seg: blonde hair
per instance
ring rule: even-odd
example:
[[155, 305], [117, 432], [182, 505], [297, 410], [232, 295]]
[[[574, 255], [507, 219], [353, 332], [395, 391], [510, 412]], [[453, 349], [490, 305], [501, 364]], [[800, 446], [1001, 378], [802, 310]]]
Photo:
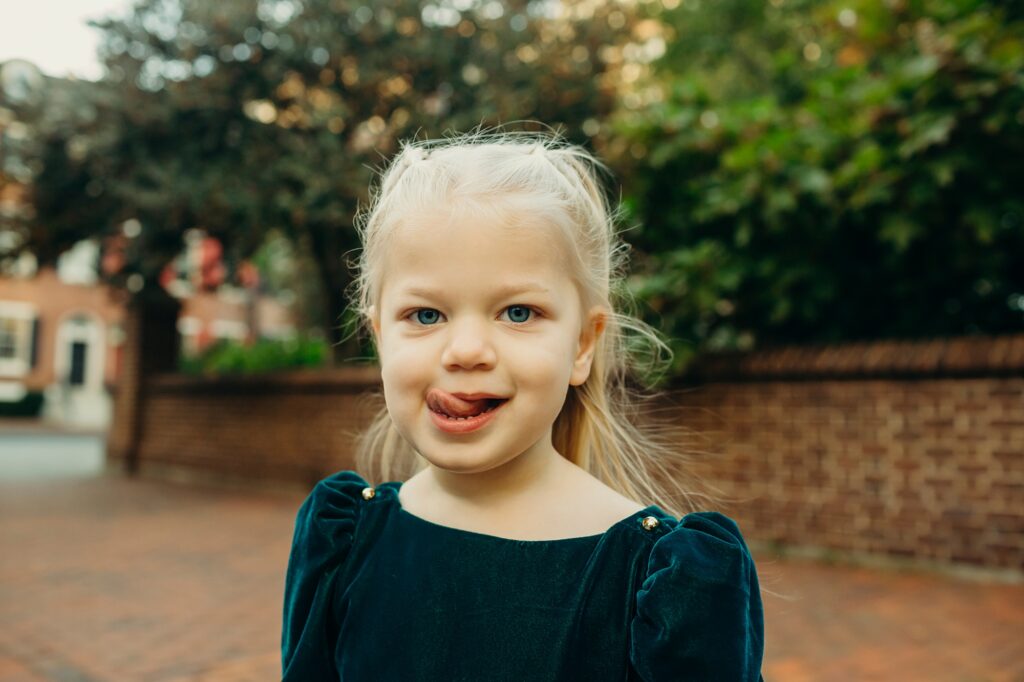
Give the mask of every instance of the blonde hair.
[[[580, 386], [570, 386], [567, 398], [553, 425], [552, 445], [560, 454], [620, 493], [678, 516], [697, 510], [696, 497], [715, 498], [692, 489], [697, 480], [681, 440], [682, 428], [638, 421], [642, 410], [646, 417], [657, 412], [643, 405], [659, 396], [647, 388], [642, 393], [629, 385], [650, 378], [664, 350], [670, 360], [672, 352], [656, 330], [639, 319], [623, 283], [628, 244], [619, 239], [615, 226], [621, 216], [620, 209], [612, 210], [598, 180], [598, 172], [611, 173], [605, 165], [581, 146], [569, 144], [557, 133], [515, 132], [478, 129], [437, 139], [405, 142], [371, 189], [369, 204], [359, 209], [355, 222], [363, 246], [353, 284], [356, 321], [372, 335], [372, 306], [379, 308], [383, 257], [396, 226], [411, 212], [438, 207], [438, 201], [455, 211], [499, 211], [506, 216], [508, 206], [514, 202], [517, 216], [536, 217], [560, 230], [570, 248], [574, 279], [585, 311], [598, 303], [606, 308], [605, 329], [597, 341], [589, 378]], [[428, 464], [399, 433], [383, 403], [382, 391], [368, 397], [378, 405], [373, 420], [356, 439], [356, 468], [371, 480], [405, 480]]]

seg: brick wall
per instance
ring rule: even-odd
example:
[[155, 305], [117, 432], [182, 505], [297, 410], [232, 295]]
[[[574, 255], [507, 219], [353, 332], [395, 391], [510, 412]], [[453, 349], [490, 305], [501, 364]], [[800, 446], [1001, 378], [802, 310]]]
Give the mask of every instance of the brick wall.
[[317, 372], [302, 371], [263, 376], [210, 379], [159, 374], [148, 382], [146, 408], [143, 412], [139, 458], [143, 466], [177, 467], [234, 479], [242, 478], [269, 486], [289, 483], [308, 488], [321, 478], [342, 468], [351, 468], [355, 457], [351, 447], [354, 436], [373, 412], [367, 391], [379, 381], [378, 368]]
[[[699, 473], [725, 494], [718, 508], [737, 519], [750, 543], [835, 551], [1024, 572], [1024, 335], [992, 338], [976, 337], [929, 342], [853, 344], [816, 348], [791, 348], [703, 358], [686, 380], [671, 388], [661, 411], [700, 435]], [[379, 383], [379, 369], [366, 368], [270, 375], [260, 378], [207, 380], [163, 374], [147, 380], [137, 453], [143, 469], [168, 475], [199, 474], [265, 485], [307, 487], [326, 474], [352, 465], [352, 436], [373, 411], [367, 393]]]
[[691, 379], [691, 385], [673, 392], [678, 419], [708, 438], [707, 477], [736, 500], [727, 504], [747, 533], [760, 542], [1009, 570], [1024, 570], [1024, 334], [994, 338], [976, 337], [913, 343], [882, 342], [815, 348], [791, 348], [706, 359]]

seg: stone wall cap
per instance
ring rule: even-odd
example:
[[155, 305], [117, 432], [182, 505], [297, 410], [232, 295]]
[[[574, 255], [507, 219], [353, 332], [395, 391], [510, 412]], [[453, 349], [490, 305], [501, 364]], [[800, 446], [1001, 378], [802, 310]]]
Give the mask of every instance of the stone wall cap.
[[320, 389], [350, 387], [358, 391], [380, 383], [380, 367], [376, 365], [317, 369], [287, 370], [245, 375], [241, 374], [219, 375], [188, 375], [177, 373], [164, 373], [153, 375], [150, 380], [150, 387], [157, 392], [195, 391], [200, 392], [241, 392], [263, 387], [289, 390]]
[[736, 351], [699, 355], [681, 381], [753, 380], [789, 378], [798, 379], [840, 378], [978, 376], [1024, 376], [1024, 333], [992, 336], [980, 335], [919, 340], [895, 339], [851, 343], [782, 346], [745, 352]]

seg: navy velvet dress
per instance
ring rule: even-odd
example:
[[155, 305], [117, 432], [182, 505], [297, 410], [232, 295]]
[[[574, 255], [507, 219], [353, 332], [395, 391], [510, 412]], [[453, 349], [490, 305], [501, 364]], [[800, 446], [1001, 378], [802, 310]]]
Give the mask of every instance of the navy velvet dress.
[[430, 522], [403, 509], [397, 497], [401, 482], [387, 482], [373, 488], [355, 472], [341, 471], [320, 481], [299, 509], [285, 583], [282, 643], [283, 679], [288, 682], [354, 682], [619, 681], [674, 682], [687, 681], [759, 682], [763, 650], [763, 613], [755, 565], [735, 522], [718, 512], [694, 512], [677, 520], [654, 504], [616, 523], [603, 534], [556, 540], [524, 541], [467, 531]]

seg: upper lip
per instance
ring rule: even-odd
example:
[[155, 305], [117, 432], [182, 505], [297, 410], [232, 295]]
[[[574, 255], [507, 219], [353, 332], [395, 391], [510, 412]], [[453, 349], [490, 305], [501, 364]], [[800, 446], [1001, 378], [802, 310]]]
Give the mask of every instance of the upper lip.
[[449, 394], [455, 397], [465, 400], [495, 399], [502, 400], [506, 398], [494, 394], [484, 393], [467, 393], [457, 392]]

